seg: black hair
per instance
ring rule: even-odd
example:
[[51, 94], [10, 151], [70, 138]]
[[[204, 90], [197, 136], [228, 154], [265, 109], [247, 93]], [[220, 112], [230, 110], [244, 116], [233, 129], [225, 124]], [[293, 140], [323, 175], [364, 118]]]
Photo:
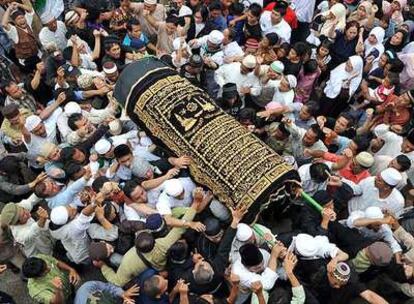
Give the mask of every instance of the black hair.
[[143, 253], [147, 253], [153, 250], [155, 244], [155, 240], [151, 232], [149, 231], [144, 230], [139, 232], [135, 240], [135, 248], [138, 252]]
[[280, 123], [277, 128], [279, 131], [287, 137], [290, 136], [290, 133], [286, 127], [284, 123]]
[[69, 47], [65, 47], [62, 52], [62, 56], [66, 61], [70, 61], [72, 56], [73, 51], [73, 47], [71, 46], [67, 46]]
[[228, 27], [230, 28], [228, 28], [229, 34], [229, 38], [232, 42], [233, 41], [237, 34], [236, 30], [233, 28]]
[[307, 112], [309, 112], [311, 116], [315, 116], [318, 113], [319, 109], [319, 104], [317, 102], [313, 101], [308, 101], [304, 106], [308, 107], [307, 108]]
[[240, 110], [238, 114], [238, 119], [239, 121], [244, 120], [249, 120], [253, 123], [255, 122], [256, 112], [253, 108], [244, 108]]
[[370, 138], [366, 135], [357, 135], [353, 140], [353, 141], [357, 146], [357, 150], [356, 152], [357, 154], [368, 149], [370, 145]]
[[348, 122], [347, 128], [348, 127], [349, 127], [353, 125], [354, 124], [354, 120], [352, 116], [347, 112], [343, 112], [339, 114], [338, 119], [341, 117], [345, 118]]
[[157, 276], [153, 275], [145, 280], [143, 283], [143, 288], [142, 292], [147, 296], [152, 299], [154, 299], [159, 295], [160, 291], [159, 286], [158, 288], [159, 283], [159, 279]]
[[286, 42], [285, 42], [281, 44], [279, 48], [283, 49], [286, 53], [287, 54], [288, 54], [291, 48], [290, 44]]
[[93, 191], [97, 193], [98, 192], [99, 192], [105, 183], [109, 181], [109, 179], [105, 176], [99, 176], [93, 181], [92, 186]]
[[222, 8], [222, 6], [220, 2], [219, 1], [215, 1], [211, 3], [208, 7], [208, 8], [210, 12], [214, 10], [221, 10]]
[[69, 128], [73, 131], [74, 131], [78, 130], [78, 126], [77, 128], [76, 122], [82, 119], [83, 117], [84, 116], [80, 113], [72, 113], [68, 118], [68, 123], [67, 121]]
[[325, 135], [322, 130], [318, 124], [312, 124], [310, 128], [317, 136], [317, 140], [324, 140], [325, 136]]
[[179, 263], [184, 261], [189, 258], [190, 254], [190, 252], [189, 247], [187, 243], [183, 241], [177, 241], [170, 247], [167, 253], [167, 255], [169, 263]]
[[330, 51], [332, 47], [333, 43], [328, 39], [323, 40], [322, 42], [317, 49], [318, 52], [320, 48], [323, 47], [329, 50]]
[[296, 51], [297, 55], [300, 57], [304, 56], [308, 51], [310, 48], [308, 44], [304, 42], [298, 42], [294, 44], [292, 48]]
[[403, 172], [404, 172], [410, 169], [411, 165], [411, 161], [406, 155], [400, 154], [402, 155], [398, 155], [396, 158], [397, 163], [399, 164], [401, 168], [400, 170]]
[[[84, 167], [79, 164], [71, 161], [65, 165], [65, 169], [64, 170], [66, 174], [66, 175], [69, 179], [73, 180], [74, 177], [76, 173], [79, 173], [83, 168]], [[62, 150], [63, 152], [63, 149]]]
[[178, 19], [177, 16], [173, 14], [171, 14], [168, 16], [167, 17], [165, 21], [167, 23], [171, 23], [175, 25], [177, 25], [179, 21], [179, 17]]
[[72, 161], [73, 160], [73, 156], [75, 152], [75, 148], [70, 146], [69, 147], [65, 147], [61, 149], [61, 151], [59, 161], [66, 164], [67, 163]]
[[387, 78], [388, 78], [391, 85], [394, 86], [398, 85], [400, 82], [399, 74], [398, 74], [394, 72], [390, 72], [387, 74]]
[[330, 172], [329, 167], [324, 163], [312, 163], [309, 169], [310, 175], [312, 180], [316, 181], [317, 183], [321, 183], [325, 182], [328, 178], [329, 177], [327, 173], [328, 172]]
[[230, 11], [232, 15], [242, 15], [244, 11], [244, 5], [241, 3], [232, 3], [229, 8], [229, 12]]
[[37, 278], [42, 276], [42, 275], [45, 271], [47, 267], [47, 265], [45, 261], [39, 258], [35, 257], [28, 257], [24, 262], [22, 266], [22, 274], [27, 278]]
[[132, 27], [135, 26], [139, 25], [140, 27], [140, 23], [137, 19], [133, 18], [131, 19], [127, 22], [127, 26], [126, 26], [128, 31], [132, 31]]
[[260, 16], [262, 12], [262, 7], [258, 4], [256, 3], [252, 3], [249, 7], [249, 9], [248, 9], [252, 15], [256, 17], [260, 17]]
[[391, 67], [389, 68], [389, 72], [397, 73], [397, 74], [401, 73], [404, 69], [405, 68], [405, 64], [398, 58], [395, 58], [387, 62]]
[[115, 147], [114, 152], [114, 157], [118, 159], [130, 154], [132, 154], [132, 152], [129, 146], [125, 144], [122, 144]]
[[124, 194], [129, 198], [131, 199], [131, 194], [134, 190], [136, 187], [141, 185], [140, 181], [136, 180], [138, 179], [132, 179], [134, 180], [127, 181], [124, 186], [123, 189]]
[[303, 66], [304, 72], [305, 75], [313, 73], [318, 70], [318, 64], [316, 60], [312, 59], [306, 62], [305, 62]]

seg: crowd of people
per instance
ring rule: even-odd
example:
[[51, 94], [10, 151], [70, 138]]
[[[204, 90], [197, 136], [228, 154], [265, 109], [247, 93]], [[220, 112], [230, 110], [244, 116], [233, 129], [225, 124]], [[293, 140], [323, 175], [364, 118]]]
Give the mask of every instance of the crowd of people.
[[[413, 185], [414, 137], [412, 111], [414, 100], [414, 0], [159, 0], [29, 0], [0, 0], [0, 272], [11, 271], [19, 275], [33, 303], [181, 303], [270, 303], [312, 304], [339, 303], [414, 303], [414, 238]], [[113, 94], [118, 78], [127, 65], [151, 56], [158, 58], [195, 86], [203, 89], [220, 108], [269, 146], [297, 170], [301, 182], [282, 201], [269, 206], [264, 213], [246, 217], [249, 206], [226, 206], [213, 194], [214, 190], [197, 183], [189, 170], [192, 160], [188, 155], [173, 155], [167, 147], [154, 144], [153, 138], [127, 116]], [[0, 303], [20, 303], [6, 292], [0, 292]], [[310, 204], [299, 193], [308, 193], [321, 207]], [[0, 290], [4, 282], [4, 273], [0, 278]]]

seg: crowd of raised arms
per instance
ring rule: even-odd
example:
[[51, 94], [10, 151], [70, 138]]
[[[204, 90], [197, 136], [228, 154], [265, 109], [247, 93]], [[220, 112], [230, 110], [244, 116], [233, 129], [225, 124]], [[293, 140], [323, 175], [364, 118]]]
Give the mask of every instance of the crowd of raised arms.
[[[414, 165], [414, 118], [414, 0], [152, 0], [0, 0], [0, 276], [0, 304], [25, 303], [222, 304], [295, 304], [414, 303]], [[300, 177], [300, 188], [323, 207], [318, 209], [298, 195], [291, 195], [287, 202], [271, 205], [262, 213], [247, 217], [248, 206], [228, 207], [213, 194], [214, 190], [197, 183], [189, 168], [194, 160], [187, 155], [174, 155], [128, 117], [112, 93], [122, 72], [129, 65], [149, 57], [157, 58], [209, 95], [219, 107], [292, 165]], [[11, 289], [6, 278], [16, 277], [17, 283]]]

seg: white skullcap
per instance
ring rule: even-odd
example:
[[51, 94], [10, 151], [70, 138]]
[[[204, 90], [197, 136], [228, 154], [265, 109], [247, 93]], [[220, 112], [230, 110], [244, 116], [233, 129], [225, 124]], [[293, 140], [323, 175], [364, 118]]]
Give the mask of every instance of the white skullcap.
[[305, 234], [298, 234], [295, 239], [295, 244], [296, 250], [301, 256], [306, 257], [312, 257], [318, 254], [318, 245], [317, 243], [311, 235]]
[[157, 0], [144, 0], [144, 3], [150, 5], [152, 5], [157, 4]]
[[372, 206], [367, 208], [364, 213], [365, 213], [365, 217], [369, 219], [382, 219], [384, 217], [383, 213], [379, 207]]
[[66, 104], [64, 108], [64, 112], [69, 116], [72, 114], [76, 113], [80, 114], [82, 112], [81, 108], [79, 104], [75, 102], [70, 102]]
[[72, 22], [79, 16], [76, 11], [72, 10], [69, 10], [65, 15], [65, 23], [70, 23]]
[[34, 130], [42, 121], [37, 115], [32, 115], [28, 117], [27, 116], [25, 123], [25, 128], [30, 132]]
[[391, 186], [395, 186], [401, 182], [402, 178], [401, 174], [396, 169], [392, 168], [387, 168], [380, 173], [381, 177], [384, 181], [386, 183]]
[[137, 156], [134, 156], [134, 160], [132, 165], [131, 170], [134, 176], [140, 177], [142, 178], [146, 177], [146, 175], [149, 170], [153, 170], [153, 168], [149, 162], [142, 158]]
[[187, 6], [184, 5], [180, 8], [178, 17], [182, 17], [189, 16], [193, 15], [193, 11]]
[[94, 77], [92, 74], [85, 73], [87, 74], [82, 74], [78, 76], [77, 81], [78, 86], [82, 89], [86, 89], [91, 87], [93, 85], [93, 81]]
[[50, 220], [56, 225], [63, 225], [67, 223], [69, 216], [69, 214], [67, 208], [64, 206], [59, 206], [54, 208], [53, 208], [50, 215]]
[[224, 38], [223, 33], [217, 30], [212, 30], [208, 36], [208, 41], [211, 43], [216, 45], [221, 44]]
[[365, 168], [369, 168], [373, 165], [375, 161], [373, 156], [369, 153], [364, 151], [357, 154], [357, 155], [355, 159], [359, 165], [360, 165]]
[[50, 13], [48, 11], [47, 13], [43, 13], [40, 17], [42, 24], [46, 25], [47, 24], [56, 18]]
[[237, 229], [236, 236], [237, 240], [244, 242], [248, 241], [252, 236], [253, 234], [251, 227], [246, 224], [242, 223], [241, 223], [237, 225]]
[[248, 55], [243, 59], [242, 63], [244, 67], [251, 69], [255, 68], [257, 63], [256, 58], [256, 57], [252, 55]]
[[112, 143], [113, 147], [116, 147], [122, 144], [128, 144], [128, 140], [125, 138], [121, 136], [115, 136], [110, 139], [112, 139]]
[[[118, 69], [117, 68], [116, 64], [111, 62], [107, 62], [109, 63], [103, 65], [103, 72], [107, 75], [113, 74], [113, 73], [117, 72]], [[110, 68], [107, 66], [111, 66]]]
[[178, 51], [180, 49], [181, 45], [181, 41], [185, 41], [183, 43], [182, 48], [187, 48], [188, 46], [183, 37], [178, 37], [173, 40], [173, 47], [175, 51]]
[[102, 155], [105, 154], [110, 151], [111, 147], [111, 143], [108, 140], [104, 139], [100, 139], [94, 146], [94, 148], [97, 153]]
[[277, 73], [282, 74], [284, 72], [284, 68], [285, 68], [283, 63], [280, 61], [275, 61], [270, 65], [270, 69]]
[[109, 132], [113, 135], [118, 135], [122, 133], [122, 125], [120, 121], [120, 120], [117, 119], [112, 121], [109, 124]]
[[180, 195], [184, 190], [184, 188], [180, 180], [178, 179], [171, 179], [164, 182], [164, 190], [169, 196], [176, 197]]
[[287, 75], [286, 78], [287, 82], [288, 80], [289, 86], [292, 89], [296, 88], [297, 84], [297, 80], [295, 76], [293, 75]]
[[213, 215], [217, 218], [222, 221], [225, 221], [229, 219], [231, 214], [228, 208], [226, 207], [220, 202], [216, 199], [213, 199], [210, 204], [209, 207], [210, 210]]

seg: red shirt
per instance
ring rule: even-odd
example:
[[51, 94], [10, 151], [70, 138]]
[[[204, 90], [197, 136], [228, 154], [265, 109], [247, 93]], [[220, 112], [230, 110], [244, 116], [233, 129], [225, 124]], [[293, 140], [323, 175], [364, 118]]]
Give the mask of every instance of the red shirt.
[[[286, 13], [284, 17], [283, 17], [285, 21], [289, 24], [292, 30], [297, 28], [298, 27], [298, 23], [296, 15], [294, 11], [294, 10], [289, 7], [288, 6]], [[276, 3], [274, 2], [269, 4], [263, 9], [266, 11], [272, 11]]]
[[[354, 174], [351, 167], [352, 161], [349, 161], [347, 165], [339, 171], [339, 175], [357, 184], [364, 179], [371, 176], [371, 175], [368, 170], [365, 170], [357, 174]], [[329, 153], [325, 152], [323, 158], [326, 160], [337, 163], [341, 156], [331, 153]]]

